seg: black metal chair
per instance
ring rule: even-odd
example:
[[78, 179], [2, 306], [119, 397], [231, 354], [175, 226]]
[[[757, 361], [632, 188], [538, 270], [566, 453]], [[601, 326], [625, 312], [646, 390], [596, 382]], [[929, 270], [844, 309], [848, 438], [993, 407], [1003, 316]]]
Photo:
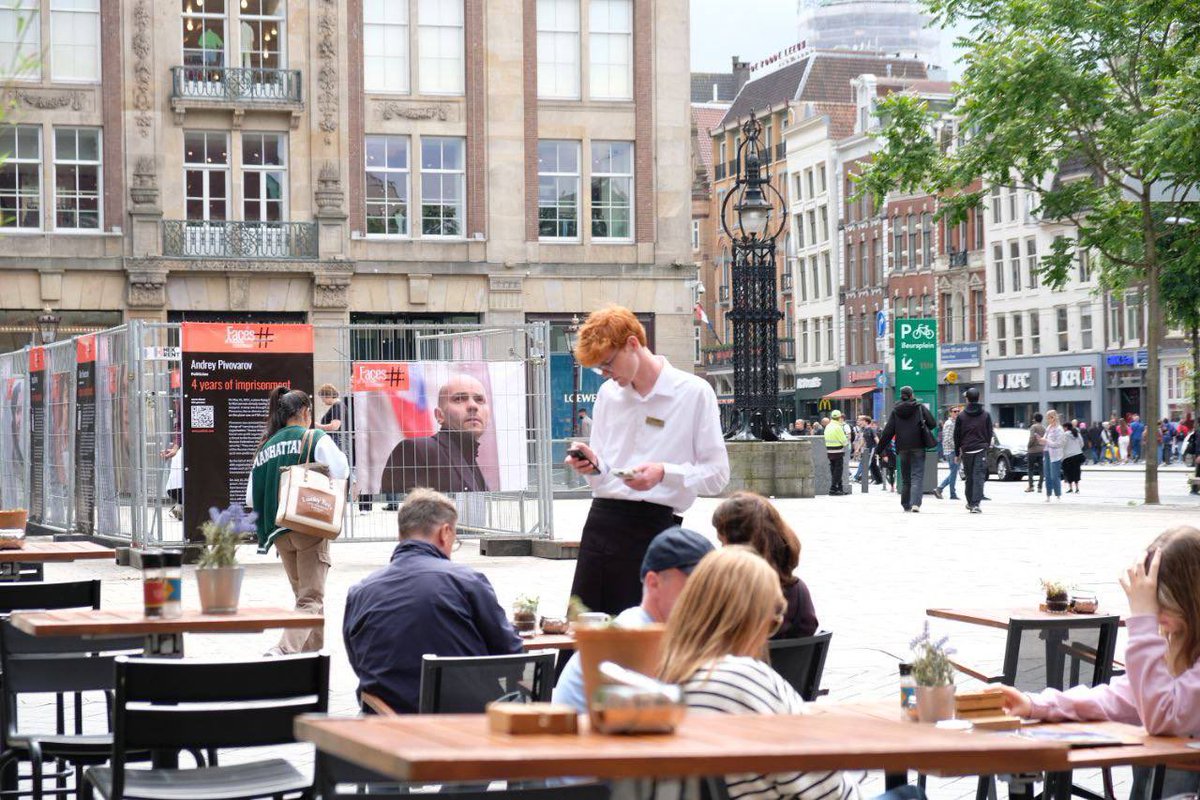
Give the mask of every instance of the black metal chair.
[[812, 636], [788, 639], [773, 640], [768, 643], [771, 667], [784, 678], [805, 701], [813, 701], [821, 694], [820, 685], [833, 632], [821, 631]]
[[423, 656], [419, 701], [419, 714], [482, 713], [487, 703], [499, 700], [521, 702], [550, 701], [554, 682], [555, 653], [550, 651], [515, 655], [443, 658], [427, 654]]
[[[31, 637], [5, 622], [0, 625], [0, 663], [3, 669], [0, 710], [0, 770], [13, 761], [28, 761], [30, 765], [33, 799], [40, 800], [44, 793], [59, 795], [75, 792], [84, 797], [91, 796], [82, 779], [83, 766], [106, 763], [113, 747], [109, 725], [114, 685], [114, 659], [117, 654], [141, 654], [144, 642], [141, 637], [86, 639], [79, 637]], [[19, 698], [24, 694], [54, 694], [56, 716], [55, 731], [35, 732], [21, 730], [18, 714]], [[84, 733], [84, 692], [104, 692], [103, 731]], [[56, 788], [44, 790], [43, 762], [55, 761]], [[74, 771], [75, 789], [66, 789], [64, 763]], [[68, 706], [71, 712], [71, 731], [67, 729]], [[68, 695], [73, 695], [73, 703], [68, 703]]]
[[16, 611], [37, 610], [54, 610], [72, 608], [91, 608], [96, 609], [100, 608], [101, 580], [49, 583], [20, 582], [0, 583], [0, 615], [7, 615]]
[[226, 663], [119, 657], [116, 661], [116, 694], [110, 767], [88, 767], [84, 776], [105, 799], [136, 798], [143, 800], [234, 800], [285, 796], [314, 797], [312, 782], [285, 760], [273, 759], [229, 766], [210, 766], [191, 769], [126, 769], [130, 752], [148, 749], [205, 749], [254, 747], [294, 743], [293, 718], [304, 713], [326, 713], [328, 705], [329, 656], [307, 654], [244, 662]]

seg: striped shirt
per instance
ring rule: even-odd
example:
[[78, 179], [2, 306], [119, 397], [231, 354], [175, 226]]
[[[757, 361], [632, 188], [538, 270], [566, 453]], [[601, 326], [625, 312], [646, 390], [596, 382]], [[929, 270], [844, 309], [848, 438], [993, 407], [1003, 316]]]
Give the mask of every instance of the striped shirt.
[[[689, 710], [694, 713], [765, 714], [805, 714], [805, 702], [782, 677], [767, 665], [753, 658], [726, 656], [713, 664], [702, 668], [683, 684]], [[859, 800], [858, 782], [845, 778], [841, 772], [796, 772], [766, 775], [744, 774], [726, 776], [726, 784], [731, 800]]]

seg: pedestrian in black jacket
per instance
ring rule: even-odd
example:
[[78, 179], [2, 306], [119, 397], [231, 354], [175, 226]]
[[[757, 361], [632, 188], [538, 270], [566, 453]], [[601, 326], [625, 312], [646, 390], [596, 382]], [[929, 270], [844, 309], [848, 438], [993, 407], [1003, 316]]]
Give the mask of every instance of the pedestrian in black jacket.
[[967, 405], [957, 420], [954, 433], [954, 446], [962, 464], [966, 483], [965, 491], [968, 510], [972, 513], [981, 513], [980, 503], [983, 497], [985, 483], [988, 477], [987, 450], [993, 440], [993, 423], [990, 416], [979, 402], [979, 390], [973, 386], [966, 391]]
[[[1194, 475], [1195, 479], [1200, 480], [1200, 437], [1194, 429], [1188, 436], [1183, 449], [1183, 462], [1188, 465], [1194, 465], [1195, 470]], [[1192, 484], [1190, 493], [1194, 495], [1200, 494], [1200, 486]]]
[[901, 400], [893, 410], [882, 432], [876, 451], [887, 454], [889, 446], [894, 439], [903, 487], [900, 500], [905, 511], [919, 511], [922, 502], [925, 459], [925, 450], [937, 444], [933, 432], [938, 424], [928, 408], [915, 400], [912, 388], [905, 385], [900, 391]]

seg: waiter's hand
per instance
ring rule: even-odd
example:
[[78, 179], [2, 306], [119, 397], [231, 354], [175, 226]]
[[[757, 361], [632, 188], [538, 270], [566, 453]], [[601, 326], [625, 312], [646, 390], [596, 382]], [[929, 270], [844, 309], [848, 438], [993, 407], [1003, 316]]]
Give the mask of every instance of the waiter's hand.
[[645, 463], [634, 468], [636, 474], [623, 480], [629, 488], [639, 491], [647, 491], [662, 482], [665, 472], [662, 463]]
[[[586, 444], [578, 442], [572, 442], [568, 447], [568, 453], [564, 461], [568, 466], [581, 475], [588, 475], [598, 472], [598, 459], [593, 450]], [[582, 452], [584, 458], [577, 458], [571, 455], [572, 450]]]

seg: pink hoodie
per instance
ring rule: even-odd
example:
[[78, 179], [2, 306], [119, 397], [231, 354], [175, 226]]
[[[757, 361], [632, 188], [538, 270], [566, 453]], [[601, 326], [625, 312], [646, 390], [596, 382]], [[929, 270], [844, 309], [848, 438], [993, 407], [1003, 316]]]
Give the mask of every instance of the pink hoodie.
[[1159, 632], [1155, 615], [1142, 614], [1129, 617], [1126, 622], [1129, 637], [1126, 653], [1126, 675], [1114, 678], [1110, 684], [1093, 687], [1077, 686], [1064, 692], [1048, 688], [1030, 697], [1033, 707], [1031, 717], [1051, 721], [1076, 720], [1107, 720], [1143, 725], [1151, 735], [1194, 736], [1200, 733], [1200, 661], [1177, 677], [1170, 673], [1167, 662], [1167, 641]]

